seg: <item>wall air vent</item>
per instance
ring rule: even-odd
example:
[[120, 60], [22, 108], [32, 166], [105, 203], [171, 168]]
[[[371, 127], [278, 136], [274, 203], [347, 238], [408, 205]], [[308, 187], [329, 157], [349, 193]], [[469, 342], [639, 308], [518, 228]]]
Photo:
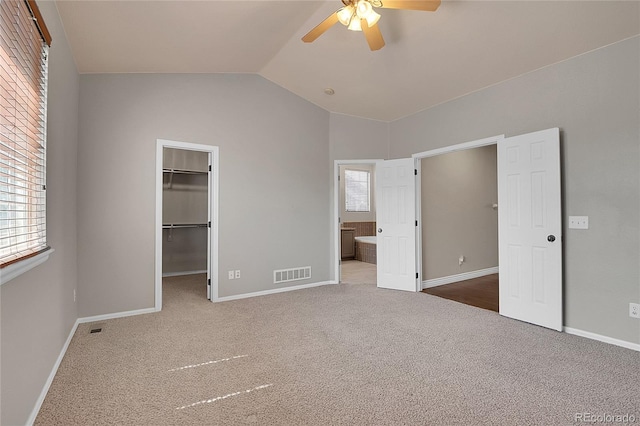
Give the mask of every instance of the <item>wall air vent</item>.
[[305, 267], [292, 268], [288, 269], [274, 270], [274, 284], [289, 282], [294, 281], [303, 280], [311, 278], [311, 269], [310, 265]]

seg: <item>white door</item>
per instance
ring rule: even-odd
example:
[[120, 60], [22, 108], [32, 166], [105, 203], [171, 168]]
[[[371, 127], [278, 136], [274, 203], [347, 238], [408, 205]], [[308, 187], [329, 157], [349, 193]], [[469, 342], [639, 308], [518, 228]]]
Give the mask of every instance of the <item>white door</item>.
[[417, 292], [416, 261], [415, 255], [416, 237], [415, 214], [415, 192], [414, 159], [400, 159], [379, 162], [376, 166], [377, 239], [377, 287]]
[[498, 193], [499, 215], [499, 314], [560, 331], [562, 330], [562, 242], [559, 141], [559, 129], [555, 128], [505, 139], [498, 141]]
[[212, 161], [213, 153], [208, 153], [208, 159], [207, 194], [208, 200], [207, 204], [208, 208], [207, 217], [208, 219], [207, 240], [207, 299], [213, 302], [211, 285], [212, 263], [212, 206], [212, 192], [213, 184]]

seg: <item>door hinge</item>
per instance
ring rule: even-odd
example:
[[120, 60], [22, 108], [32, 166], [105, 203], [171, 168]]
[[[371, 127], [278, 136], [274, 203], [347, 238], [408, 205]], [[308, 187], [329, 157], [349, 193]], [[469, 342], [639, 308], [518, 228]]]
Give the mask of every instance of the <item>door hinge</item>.
[[416, 273], [416, 279], [420, 278], [419, 277], [419, 273], [417, 271]]
[[414, 169], [414, 174], [416, 177], [418, 173], [417, 169]]
[[415, 224], [416, 228], [418, 226], [418, 222], [416, 219]]
[[210, 286], [211, 286], [211, 279], [208, 279], [207, 285]]
[[211, 228], [211, 220], [210, 222], [209, 220], [208, 225], [208, 226], [206, 227]]
[[212, 171], [212, 167], [210, 164], [208, 167], [208, 171]]
[[338, 223], [341, 223], [341, 219], [339, 216], [338, 221]]

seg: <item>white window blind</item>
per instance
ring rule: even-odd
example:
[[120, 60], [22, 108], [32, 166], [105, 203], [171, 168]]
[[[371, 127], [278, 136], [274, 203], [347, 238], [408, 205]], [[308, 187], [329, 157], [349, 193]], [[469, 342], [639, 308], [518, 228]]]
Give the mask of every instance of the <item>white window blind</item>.
[[14, 0], [1, 0], [0, 5], [0, 89], [0, 268], [48, 249], [46, 237], [46, 176], [45, 172], [46, 152], [46, 106], [47, 84], [47, 59], [50, 37], [34, 1]]
[[345, 210], [351, 212], [370, 212], [370, 173], [367, 171], [349, 170], [345, 170]]

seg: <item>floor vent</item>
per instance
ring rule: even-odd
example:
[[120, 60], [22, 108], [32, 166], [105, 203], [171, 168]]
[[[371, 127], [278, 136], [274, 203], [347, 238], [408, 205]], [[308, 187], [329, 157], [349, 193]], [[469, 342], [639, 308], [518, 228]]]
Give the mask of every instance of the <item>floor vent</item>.
[[274, 282], [275, 284], [293, 281], [303, 280], [311, 278], [311, 266], [306, 267], [292, 268], [290, 269], [274, 270]]
[[94, 328], [90, 330], [90, 334], [96, 333], [100, 333], [102, 330], [102, 328]]

